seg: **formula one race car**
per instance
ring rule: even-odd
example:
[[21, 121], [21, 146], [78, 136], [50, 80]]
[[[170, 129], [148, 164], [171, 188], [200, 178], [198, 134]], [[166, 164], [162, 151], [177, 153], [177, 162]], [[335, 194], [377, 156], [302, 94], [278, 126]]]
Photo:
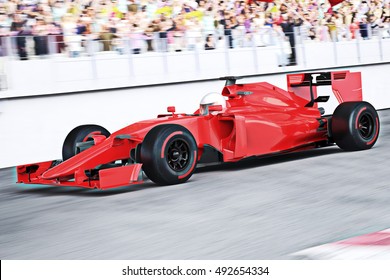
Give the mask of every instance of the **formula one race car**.
[[[129, 185], [143, 182], [143, 172], [153, 182], [163, 185], [183, 183], [191, 177], [198, 163], [206, 160], [220, 162], [235, 162], [248, 157], [270, 155], [320, 147], [335, 143], [344, 150], [349, 151], [369, 149], [376, 143], [379, 131], [379, 121], [377, 113], [373, 106], [362, 100], [361, 76], [359, 72], [340, 71], [294, 74], [287, 74], [288, 92], [266, 82], [246, 84], [236, 84], [237, 77], [223, 77], [226, 82], [221, 94], [213, 93], [206, 95], [202, 100], [199, 109], [193, 114], [175, 114], [175, 107], [168, 107], [168, 114], [160, 115], [155, 119], [134, 123], [112, 134], [99, 125], [83, 125], [75, 128], [67, 136], [63, 145], [63, 159], [33, 164], [17, 166], [18, 183], [55, 185], [60, 186], [74, 186], [103, 189]], [[328, 101], [329, 96], [317, 96], [317, 86], [331, 86], [332, 92], [340, 103], [332, 115], [326, 115], [318, 103]]]

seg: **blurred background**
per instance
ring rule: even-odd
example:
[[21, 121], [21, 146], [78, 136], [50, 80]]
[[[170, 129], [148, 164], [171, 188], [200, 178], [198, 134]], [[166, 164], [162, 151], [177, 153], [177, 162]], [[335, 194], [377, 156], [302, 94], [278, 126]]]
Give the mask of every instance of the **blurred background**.
[[279, 61], [281, 65], [293, 65], [297, 62], [294, 48], [297, 42], [338, 42], [355, 40], [359, 38], [366, 40], [389, 38], [390, 17], [388, 0], [347, 0], [333, 7], [325, 0], [279, 0], [266, 2], [250, 0], [241, 1], [235, 0], [162, 0], [158, 1], [144, 0], [16, 0], [5, 1], [1, 0], [0, 5], [0, 32], [1, 40], [0, 55], [5, 56], [14, 56], [18, 59], [23, 60], [60, 54], [65, 56], [76, 57], [104, 52], [114, 52], [120, 55], [130, 51], [134, 54], [141, 54], [149, 52], [172, 52], [274, 46], [283, 46]]
[[0, 98], [27, 95], [113, 88], [208, 79], [212, 79], [226, 75], [254, 75], [290, 71], [361, 64], [390, 62], [389, 0], [348, 0], [332, 6], [325, 0], [265, 0], [261, 1], [171, 0], [150, 1], [138, 0], [19, 0], [5, 1], [0, 0]]

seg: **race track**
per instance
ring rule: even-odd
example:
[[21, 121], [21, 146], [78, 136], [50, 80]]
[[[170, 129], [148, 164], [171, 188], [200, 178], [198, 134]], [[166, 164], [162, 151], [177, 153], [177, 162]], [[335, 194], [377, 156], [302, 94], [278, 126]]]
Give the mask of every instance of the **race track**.
[[45, 186], [25, 186], [15, 184], [15, 171], [9, 168], [0, 170], [0, 259], [290, 259], [293, 253], [306, 248], [384, 229], [390, 227], [390, 174], [389, 169], [390, 147], [390, 110], [380, 111], [381, 129], [379, 140], [372, 150], [357, 152], [343, 152], [337, 146], [263, 159], [259, 159], [228, 165], [200, 168], [186, 184], [162, 187], [158, 187], [150, 182], [138, 187], [127, 187], [106, 191], [91, 190]]

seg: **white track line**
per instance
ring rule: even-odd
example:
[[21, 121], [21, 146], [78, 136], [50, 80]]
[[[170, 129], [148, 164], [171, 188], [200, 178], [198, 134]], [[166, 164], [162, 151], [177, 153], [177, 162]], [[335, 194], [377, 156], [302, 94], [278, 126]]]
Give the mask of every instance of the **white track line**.
[[332, 243], [322, 245], [306, 249], [292, 254], [293, 258], [300, 259], [337, 260], [335, 259], [342, 260], [342, 259], [349, 260], [367, 259], [380, 260], [390, 260], [390, 228], [385, 230], [351, 238]]

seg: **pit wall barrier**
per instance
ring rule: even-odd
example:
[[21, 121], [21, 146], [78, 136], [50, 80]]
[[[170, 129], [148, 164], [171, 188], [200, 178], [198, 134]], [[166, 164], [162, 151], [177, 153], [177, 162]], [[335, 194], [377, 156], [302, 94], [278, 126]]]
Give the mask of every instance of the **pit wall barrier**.
[[[38, 97], [0, 99], [0, 168], [61, 158], [62, 144], [67, 134], [75, 127], [82, 124], [100, 124], [112, 132], [134, 122], [155, 117], [160, 113], [165, 113], [167, 106], [176, 106], [176, 112], [192, 113], [198, 108], [200, 99], [206, 94], [212, 92], [221, 92], [225, 81], [213, 80], [183, 83], [159, 85], [70, 94], [52, 95], [45, 95]], [[362, 71], [363, 98], [370, 102], [378, 109], [390, 108], [390, 99], [389, 95], [390, 81], [389, 77], [390, 69], [390, 63], [381, 64], [322, 69], [327, 71], [338, 70]], [[286, 89], [286, 73], [250, 77], [239, 81], [243, 83], [265, 81]], [[329, 87], [319, 87], [318, 95], [330, 95], [331, 98], [328, 103], [322, 104], [328, 115], [332, 113], [337, 103]]]

